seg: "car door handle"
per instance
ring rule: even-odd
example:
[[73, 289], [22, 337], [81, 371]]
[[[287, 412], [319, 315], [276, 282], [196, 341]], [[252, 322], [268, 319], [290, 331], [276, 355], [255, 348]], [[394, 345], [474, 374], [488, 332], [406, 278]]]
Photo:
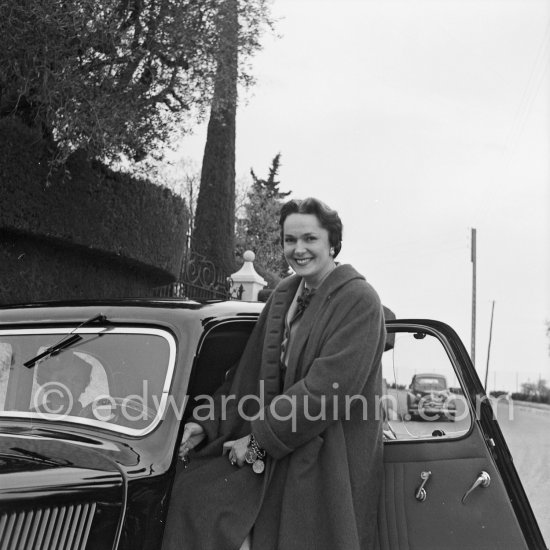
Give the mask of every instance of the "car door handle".
[[424, 486], [427, 482], [431, 475], [431, 471], [423, 471], [420, 476], [422, 481], [415, 494], [415, 497], [417, 501], [422, 502], [426, 499], [427, 495], [426, 491], [424, 488]]
[[480, 486], [484, 488], [489, 487], [491, 479], [489, 474], [483, 470], [474, 482], [470, 489], [466, 492], [462, 498], [462, 504], [464, 504], [466, 500], [470, 493]]

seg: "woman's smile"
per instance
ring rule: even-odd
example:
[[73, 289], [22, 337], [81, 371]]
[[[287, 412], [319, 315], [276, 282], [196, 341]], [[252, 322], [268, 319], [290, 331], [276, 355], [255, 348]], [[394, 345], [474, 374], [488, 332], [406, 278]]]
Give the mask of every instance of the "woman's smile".
[[295, 258], [295, 260], [294, 260], [298, 265], [303, 266], [307, 264], [312, 258]]

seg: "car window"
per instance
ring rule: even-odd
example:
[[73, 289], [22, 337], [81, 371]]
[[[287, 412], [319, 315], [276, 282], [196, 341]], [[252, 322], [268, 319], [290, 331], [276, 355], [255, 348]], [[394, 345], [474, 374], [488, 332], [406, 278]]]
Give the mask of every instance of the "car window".
[[413, 383], [413, 389], [420, 391], [439, 391], [447, 389], [446, 381], [444, 377], [425, 376], [416, 376]]
[[385, 435], [388, 440], [426, 439], [459, 437], [468, 432], [471, 424], [471, 415], [463, 393], [460, 381], [443, 341], [428, 330], [411, 329], [395, 332], [394, 347], [383, 354], [384, 397]]
[[75, 332], [79, 337], [77, 342], [37, 361], [29, 368], [23, 364], [43, 353], [47, 348], [57, 343], [69, 333], [66, 329], [0, 331], [0, 418], [15, 417], [49, 422], [64, 421], [135, 435], [146, 434], [159, 422], [167, 405], [168, 391], [175, 361], [175, 341], [167, 331], [147, 328], [116, 328], [105, 329], [81, 329]]

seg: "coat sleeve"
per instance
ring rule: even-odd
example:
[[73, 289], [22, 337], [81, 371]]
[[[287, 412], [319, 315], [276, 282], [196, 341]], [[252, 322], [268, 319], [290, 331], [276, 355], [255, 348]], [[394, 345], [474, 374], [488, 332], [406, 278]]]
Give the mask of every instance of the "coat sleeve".
[[373, 370], [379, 369], [385, 340], [385, 332], [383, 312], [378, 296], [374, 291], [365, 291], [364, 287], [358, 292], [334, 305], [333, 315], [316, 358], [312, 362], [304, 378], [300, 379], [284, 393], [274, 399], [252, 423], [252, 431], [259, 442], [269, 455], [278, 460], [323, 432], [331, 423], [349, 418], [350, 406], [359, 398], [364, 398], [365, 386]]

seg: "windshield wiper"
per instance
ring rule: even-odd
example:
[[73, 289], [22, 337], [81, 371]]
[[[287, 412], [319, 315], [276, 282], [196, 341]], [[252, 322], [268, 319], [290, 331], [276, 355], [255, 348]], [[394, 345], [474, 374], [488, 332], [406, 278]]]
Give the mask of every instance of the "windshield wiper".
[[32, 368], [36, 363], [43, 359], [71, 346], [82, 339], [82, 336], [73, 333], [82, 326], [97, 322], [103, 323], [107, 320], [103, 314], [99, 314], [85, 321], [76, 327], [68, 334], [56, 343], [49, 347], [41, 353], [28, 360], [23, 365], [28, 368]]
[[42, 359], [66, 348], [83, 339], [80, 335], [73, 334], [69, 337], [65, 338], [52, 346], [48, 348], [43, 352], [32, 358], [24, 363], [24, 367], [31, 368], [38, 362]]

